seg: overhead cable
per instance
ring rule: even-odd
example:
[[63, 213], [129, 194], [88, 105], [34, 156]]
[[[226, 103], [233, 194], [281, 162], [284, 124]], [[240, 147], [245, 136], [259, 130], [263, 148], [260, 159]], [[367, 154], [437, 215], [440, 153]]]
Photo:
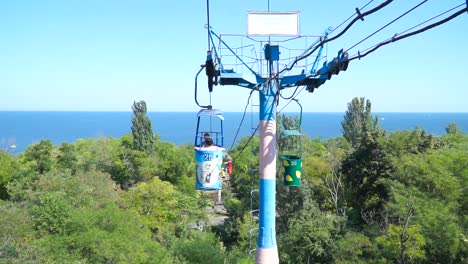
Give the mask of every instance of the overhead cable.
[[240, 123], [235, 136], [230, 148], [230, 150], [232, 149], [238, 136], [239, 132], [241, 128], [246, 114], [247, 108], [250, 102], [250, 99], [254, 90], [251, 90], [251, 91], [248, 98], [247, 103], [245, 107], [243, 115]]
[[285, 100], [288, 100], [294, 97], [299, 87], [299, 84], [295, 89], [291, 96], [287, 97], [285, 97], [281, 94], [281, 90], [279, 93], [280, 97]]
[[[401, 32], [394, 35], [394, 37], [400, 35], [401, 35], [412, 30], [421, 26], [429, 22], [454, 10], [467, 4], [463, 3], [450, 9], [446, 11], [428, 19], [406, 30]], [[375, 44], [377, 45], [372, 46], [361, 51], [359, 52], [365, 52], [372, 49], [373, 48], [379, 44]], [[390, 38], [384, 41], [390, 40], [393, 38]]]
[[376, 34], [387, 27], [395, 22], [405, 16], [419, 7], [428, 1], [429, 0], [424, 0], [415, 6], [404, 13], [388, 23], [379, 29], [368, 36], [352, 46], [349, 49], [345, 50], [348, 51], [352, 49], [363, 42]]
[[[356, 12], [354, 13], [348, 18], [341, 23], [330, 31], [330, 34], [339, 28], [347, 22], [357, 14], [359, 13]], [[359, 9], [357, 10], [362, 10], [374, 1], [375, 0], [372, 0], [370, 1], [362, 7]]]
[[296, 95], [292, 98], [289, 98], [292, 100], [289, 100], [287, 104], [284, 106], [282, 106], [284, 107], [280, 110], [276, 112], [279, 113], [283, 111], [293, 100], [297, 100], [295, 98], [304, 90], [305, 86], [302, 86], [302, 87]]
[[351, 21], [342, 31], [335, 36], [324, 40], [322, 40], [312, 49], [306, 54], [303, 55], [297, 58], [288, 66], [284, 68], [273, 76], [274, 77], [270, 77], [273, 79], [277, 78], [279, 75], [285, 71], [287, 71], [291, 70], [294, 66], [298, 62], [306, 58], [315, 52], [318, 48], [324, 44], [332, 41], [340, 37], [349, 30], [354, 23], [359, 20], [362, 20], [364, 17], [376, 12], [391, 3], [394, 0], [386, 0], [385, 2], [370, 10], [366, 12], [362, 13], [359, 12], [359, 9], [357, 9], [358, 13], [358, 16]]
[[400, 35], [405, 33], [418, 27], [424, 24], [425, 24], [430, 21], [448, 13], [464, 5], [466, 5], [466, 3], [463, 3], [450, 9], [440, 14], [426, 20], [404, 31], [399, 33]]
[[209, 4], [209, 0], [207, 0], [206, 3], [207, 20], [207, 25], [209, 26], [207, 26], [208, 42], [208, 51], [212, 50], [211, 49], [210, 44], [210, 21]]
[[411, 33], [401, 34], [395, 34], [395, 36], [387, 40], [380, 43], [369, 49], [364, 53], [361, 54], [359, 51], [357, 55], [356, 55], [350, 58], [349, 61], [362, 58], [366, 56], [375, 51], [381, 47], [389, 44], [403, 39], [423, 32], [443, 24], [451, 20], [468, 11], [468, 7], [466, 7], [454, 13], [448, 17], [418, 30], [410, 32]]
[[247, 141], [243, 147], [240, 151], [235, 157], [233, 160], [236, 160], [242, 153], [249, 144], [252, 139], [255, 135], [260, 125], [260, 123], [259, 123]]

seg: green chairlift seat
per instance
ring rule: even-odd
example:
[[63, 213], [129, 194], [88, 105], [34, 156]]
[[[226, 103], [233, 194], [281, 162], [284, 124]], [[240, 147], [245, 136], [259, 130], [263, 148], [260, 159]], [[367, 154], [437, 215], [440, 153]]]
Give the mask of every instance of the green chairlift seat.
[[302, 135], [299, 130], [301, 125], [302, 119], [302, 107], [296, 99], [292, 99], [297, 102], [301, 108], [300, 117], [299, 123], [297, 127], [292, 128], [288, 129], [284, 129], [284, 121], [283, 124], [283, 129], [281, 135], [282, 139], [287, 141], [287, 144], [280, 149], [279, 159], [280, 159], [284, 169], [283, 180], [283, 184], [286, 186], [293, 186], [300, 187], [301, 183], [302, 165]]

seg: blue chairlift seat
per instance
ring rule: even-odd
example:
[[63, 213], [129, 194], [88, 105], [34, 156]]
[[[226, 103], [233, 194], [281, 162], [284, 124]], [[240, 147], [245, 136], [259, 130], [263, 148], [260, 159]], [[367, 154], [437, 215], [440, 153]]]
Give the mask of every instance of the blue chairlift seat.
[[[224, 147], [223, 123], [224, 119], [223, 113], [217, 109], [201, 109], [197, 115], [197, 129], [195, 137], [194, 150], [195, 148], [196, 172], [196, 189], [208, 191], [213, 190], [219, 190], [222, 188], [221, 183], [222, 170], [224, 150], [223, 145]], [[203, 146], [206, 133], [213, 141], [213, 146]], [[211, 118], [215, 118], [219, 120], [219, 126], [212, 126]], [[209, 124], [207, 127], [203, 126], [203, 120], [208, 118]]]

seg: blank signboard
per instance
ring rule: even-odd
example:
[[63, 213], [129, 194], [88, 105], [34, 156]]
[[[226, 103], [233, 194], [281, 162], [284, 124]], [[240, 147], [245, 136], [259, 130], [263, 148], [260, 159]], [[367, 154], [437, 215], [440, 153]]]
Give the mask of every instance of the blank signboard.
[[299, 36], [299, 12], [248, 12], [247, 17], [247, 35], [250, 36]]

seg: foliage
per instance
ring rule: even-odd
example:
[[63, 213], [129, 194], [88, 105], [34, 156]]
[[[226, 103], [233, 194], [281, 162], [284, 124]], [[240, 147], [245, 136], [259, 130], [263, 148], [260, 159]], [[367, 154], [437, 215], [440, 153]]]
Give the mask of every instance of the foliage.
[[44, 250], [44, 255], [40, 257], [46, 262], [78, 261], [96, 263], [153, 263], [157, 261], [163, 260], [166, 254], [165, 250], [151, 240], [151, 236], [149, 230], [141, 224], [137, 215], [127, 211], [123, 211], [114, 205], [109, 205], [97, 210], [89, 208], [74, 210], [69, 223], [65, 231], [55, 235], [46, 236], [36, 241]]
[[[249, 211], [258, 208], [258, 137], [244, 138], [229, 152], [233, 158], [234, 174], [223, 185], [223, 200], [227, 218], [222, 225], [208, 227], [213, 209], [213, 193], [194, 191], [195, 169], [192, 144], [178, 145], [146, 137], [138, 138], [153, 150], [135, 148], [135, 134], [128, 134], [118, 138], [103, 137], [79, 140], [54, 147], [48, 139], [32, 145], [17, 157], [0, 150], [0, 263], [253, 263], [254, 259], [248, 252], [256, 246], [257, 214]], [[282, 186], [282, 180], [277, 181], [276, 224], [281, 263], [465, 263], [468, 256], [466, 237], [468, 206], [468, 134], [464, 133], [454, 124], [449, 124], [446, 135], [434, 136], [418, 128], [390, 133], [383, 131], [370, 113], [370, 103], [356, 97], [349, 105], [343, 124], [344, 136], [326, 140], [301, 137], [303, 168], [300, 188]], [[280, 116], [277, 120], [285, 120], [286, 127], [295, 125], [297, 118]], [[291, 142], [279, 138], [279, 147], [292, 146]], [[282, 167], [278, 162], [277, 172], [281, 179]]]
[[70, 216], [71, 212], [71, 207], [66, 201], [64, 192], [48, 192], [41, 195], [39, 199], [39, 204], [34, 206], [32, 209], [32, 219], [35, 229], [39, 231], [42, 234], [53, 234], [65, 232], [64, 231]]
[[344, 119], [341, 124], [344, 138], [352, 145], [354, 149], [358, 148], [365, 139], [367, 133], [371, 133], [382, 131], [378, 123], [378, 118], [376, 117], [372, 120], [371, 111], [371, 104], [370, 100], [366, 100], [364, 104], [365, 97], [358, 98], [356, 97], [348, 104], [348, 108], [345, 114]]
[[426, 245], [424, 237], [422, 234], [421, 226], [417, 225], [411, 225], [407, 227], [398, 226], [391, 224], [388, 229], [385, 235], [376, 238], [377, 245], [381, 248], [381, 255], [386, 259], [392, 260], [393, 262], [404, 263], [413, 263], [424, 260], [426, 256], [425, 255], [424, 246]]
[[460, 129], [456, 123], [452, 122], [450, 123], [449, 123], [445, 130], [446, 130], [447, 135], [448, 134], [462, 134], [462, 130]]
[[348, 231], [341, 237], [337, 240], [334, 255], [335, 262], [339, 264], [352, 263], [366, 263], [370, 259], [372, 259], [374, 249], [372, 243], [368, 237], [362, 234], [352, 231]]
[[141, 101], [137, 102], [134, 102], [132, 106], [133, 115], [132, 120], [132, 127], [131, 127], [133, 138], [133, 148], [136, 150], [142, 151], [149, 155], [153, 153], [154, 149], [154, 145], [155, 139], [151, 125], [151, 121], [146, 114], [147, 113], [147, 109], [145, 101]]
[[152, 231], [156, 239], [164, 243], [169, 243], [167, 238], [175, 235], [191, 222], [198, 222], [205, 219], [205, 214], [198, 208], [198, 204], [194, 197], [188, 196], [178, 191], [169, 183], [161, 180], [155, 177], [148, 182], [143, 182], [125, 192], [125, 207], [136, 210], [141, 217], [146, 226]]
[[3, 203], [0, 206], [0, 258], [0, 262], [13, 263], [22, 263], [26, 262], [27, 257], [24, 257], [31, 248], [28, 244], [33, 235], [31, 220], [30, 216], [26, 210], [15, 204]]
[[388, 189], [385, 183], [384, 179], [391, 177], [393, 170], [391, 162], [387, 155], [385, 148], [383, 147], [378, 134], [366, 135], [366, 140], [363, 141], [361, 145], [344, 160], [342, 166], [342, 171], [345, 176], [345, 187], [347, 195], [347, 201], [350, 207], [357, 210], [361, 215], [361, 220], [369, 224], [382, 224], [383, 219], [381, 214], [388, 196]]
[[398, 225], [397, 219], [401, 218], [403, 208], [409, 199], [413, 202], [415, 217], [412, 223], [420, 226], [425, 243], [423, 248], [426, 261], [430, 263], [461, 263], [466, 256], [467, 250], [464, 244], [461, 230], [466, 226], [466, 220], [462, 220], [466, 213], [466, 192], [462, 186], [466, 186], [468, 171], [468, 155], [466, 155], [466, 136], [453, 138], [450, 134], [441, 139], [448, 144], [437, 149], [428, 150], [424, 153], [417, 154], [410, 152], [393, 158], [392, 162], [396, 168], [394, 179], [391, 184], [391, 197], [387, 209], [390, 219]]
[[[231, 178], [230, 186], [232, 194], [225, 196], [230, 199], [224, 199], [227, 208], [231, 215], [235, 218], [243, 216], [246, 211], [250, 211], [250, 204], [251, 190], [258, 190], [258, 172], [259, 160], [258, 156], [259, 146], [259, 142], [258, 137], [254, 137], [250, 142], [248, 138], [241, 139], [238, 145], [232, 149], [230, 155], [234, 158], [233, 163], [233, 168], [234, 174]], [[257, 199], [253, 199], [253, 208], [258, 208], [258, 203]]]
[[74, 145], [66, 143], [62, 143], [59, 148], [59, 153], [57, 157], [57, 165], [59, 168], [72, 170], [70, 172], [74, 173], [78, 170], [77, 161], [78, 161], [76, 152], [75, 147]]
[[15, 158], [10, 154], [3, 150], [0, 150], [0, 199], [5, 199], [9, 198], [9, 196], [7, 192], [7, 184], [12, 176], [18, 169], [18, 164]]
[[195, 235], [191, 238], [179, 240], [175, 243], [174, 248], [174, 254], [176, 257], [178, 263], [182, 262], [187, 263], [191, 263], [195, 264], [202, 263], [207, 263], [220, 264], [224, 263], [224, 249], [218, 240], [213, 234], [202, 232], [193, 234]]
[[[75, 207], [86, 206], [99, 207], [107, 203], [119, 203], [120, 198], [115, 184], [108, 174], [99, 172], [79, 172], [73, 176], [70, 171], [57, 171], [53, 170], [39, 177], [19, 177], [10, 182], [9, 189], [13, 200], [19, 202], [25, 202], [31, 205], [37, 205], [41, 204], [41, 196], [53, 193], [61, 193], [62, 198], [69, 204]], [[24, 181], [25, 179], [33, 181], [25, 185]]]
[[393, 132], [385, 141], [385, 147], [388, 151], [391, 156], [398, 157], [407, 154], [415, 154], [424, 153], [432, 149], [436, 149], [440, 148], [444, 145], [443, 141], [431, 134], [427, 134], [427, 132], [419, 128], [415, 128], [414, 130], [410, 131], [406, 130]]
[[282, 233], [279, 237], [279, 243], [280, 259], [285, 263], [320, 263], [332, 261], [332, 254], [334, 246], [341, 230], [342, 223], [342, 219], [333, 214], [320, 212], [315, 204], [308, 202], [304, 209], [300, 211], [298, 215], [294, 217], [289, 221], [288, 232]]
[[34, 170], [41, 174], [42, 174], [50, 170], [54, 164], [53, 154], [54, 146], [50, 140], [42, 140], [36, 144], [32, 144], [22, 155], [23, 162], [28, 162], [30, 167]]
[[144, 163], [149, 163], [147, 156], [143, 151], [133, 149], [128, 147], [128, 137], [123, 137], [119, 147], [112, 157], [112, 164], [110, 168], [110, 172], [114, 180], [120, 184], [123, 189], [127, 189], [135, 184], [144, 180], [149, 179], [154, 176], [150, 171], [144, 170], [148, 174], [144, 175], [142, 173]]

